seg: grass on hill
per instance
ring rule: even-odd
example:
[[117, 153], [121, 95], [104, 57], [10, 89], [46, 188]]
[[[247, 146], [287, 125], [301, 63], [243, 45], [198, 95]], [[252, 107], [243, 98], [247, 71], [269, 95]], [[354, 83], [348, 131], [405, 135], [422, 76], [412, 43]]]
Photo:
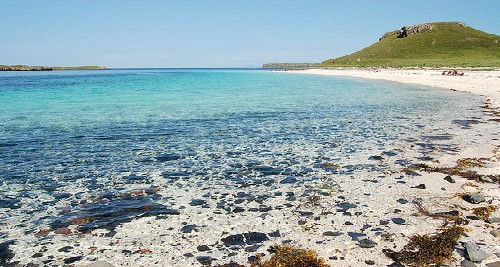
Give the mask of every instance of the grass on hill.
[[370, 46], [355, 53], [334, 59], [330, 59], [321, 63], [321, 67], [340, 66], [367, 67], [374, 66], [409, 67], [416, 66], [429, 67], [452, 66], [475, 67], [496, 67], [500, 66], [500, 36], [483, 32], [466, 26], [462, 26], [455, 22], [441, 22], [439, 23], [431, 23], [434, 25], [433, 29], [427, 30], [402, 38], [398, 38], [396, 32], [389, 33], [389, 36]]

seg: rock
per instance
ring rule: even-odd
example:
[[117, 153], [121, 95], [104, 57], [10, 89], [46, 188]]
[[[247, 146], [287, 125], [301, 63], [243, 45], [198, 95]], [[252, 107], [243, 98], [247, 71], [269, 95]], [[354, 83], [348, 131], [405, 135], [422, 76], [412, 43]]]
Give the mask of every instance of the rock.
[[467, 194], [462, 197], [464, 200], [470, 203], [474, 204], [478, 204], [485, 201], [485, 200], [484, 196], [478, 193], [473, 193], [475, 194]]
[[404, 219], [400, 218], [392, 218], [391, 221], [396, 224], [401, 225], [405, 224], [406, 221]]
[[275, 237], [273, 238], [281, 237], [281, 232], [280, 234], [279, 230], [277, 230], [275, 231], [267, 234], [271, 237]]
[[66, 264], [70, 264], [80, 260], [83, 259], [83, 256], [74, 256], [76, 257], [72, 257], [64, 259], [63, 262]]
[[461, 263], [461, 267], [477, 267], [477, 265], [471, 261], [465, 260], [464, 259]]
[[490, 234], [494, 235], [493, 236], [498, 238], [499, 236], [500, 238], [500, 230], [493, 230], [489, 232], [491, 233]]
[[490, 178], [486, 176], [480, 176], [480, 181], [487, 183], [493, 183], [493, 180]]
[[330, 236], [334, 237], [342, 235], [342, 233], [340, 232], [327, 231], [322, 234], [325, 236]]
[[451, 176], [447, 176], [443, 179], [449, 182], [450, 183], [456, 183], [456, 182]]
[[464, 246], [465, 248], [470, 260], [474, 262], [480, 262], [484, 259], [486, 258], [486, 252], [480, 248], [477, 244], [471, 241], [469, 241], [464, 244]]
[[0, 243], [0, 266], [16, 266], [15, 264], [11, 265], [9, 263], [11, 259], [15, 256], [13, 252], [9, 247], [9, 246], [14, 244], [16, 242], [13, 240], [9, 240], [11, 241], [7, 241]]
[[244, 248], [245, 252], [254, 252], [258, 250], [261, 246], [261, 245], [256, 244], [258, 245], [253, 245], [245, 248], [245, 250]]
[[192, 231], [196, 231], [197, 225], [191, 224], [192, 225], [186, 225], [184, 226], [179, 230], [183, 233], [191, 233]]
[[422, 189], [426, 189], [426, 185], [424, 184], [420, 184], [414, 187], [411, 188]]
[[382, 156], [378, 155], [373, 155], [375, 156], [371, 156], [367, 159], [372, 160], [383, 160], [384, 158]]
[[59, 248], [58, 251], [61, 252], [69, 252], [74, 248], [71, 246], [64, 246], [66, 247]]
[[225, 246], [239, 246], [247, 244], [248, 245], [252, 245], [256, 243], [260, 243], [268, 240], [268, 238], [266, 234], [258, 232], [250, 232], [248, 233], [247, 233], [231, 235], [221, 239]]
[[369, 239], [365, 239], [367, 238], [360, 240], [358, 244], [360, 247], [365, 248], [372, 248], [378, 245], [377, 244], [377, 243]]
[[107, 262], [101, 261], [96, 261], [96, 262], [86, 265], [82, 266], [85, 267], [114, 267], [113, 265]]
[[193, 206], [200, 206], [206, 204], [206, 200], [200, 199], [193, 199], [192, 201], [191, 199], [190, 205]]
[[372, 260], [365, 260], [365, 264], [370, 265], [375, 265], [375, 262]]
[[200, 256], [196, 257], [196, 260], [201, 264], [204, 266], [210, 266], [212, 263], [214, 259], [212, 257], [208, 256]]
[[198, 247], [197, 245], [197, 250], [200, 252], [209, 251], [211, 250], [209, 246], [205, 245], [199, 245]]
[[399, 202], [397, 203], [403, 204], [407, 204], [408, 202], [409, 201], [405, 199], [401, 199], [401, 198], [395, 201]]
[[297, 183], [298, 180], [296, 180], [298, 179], [292, 176], [291, 176], [289, 177], [288, 177], [280, 181], [280, 184], [293, 184]]

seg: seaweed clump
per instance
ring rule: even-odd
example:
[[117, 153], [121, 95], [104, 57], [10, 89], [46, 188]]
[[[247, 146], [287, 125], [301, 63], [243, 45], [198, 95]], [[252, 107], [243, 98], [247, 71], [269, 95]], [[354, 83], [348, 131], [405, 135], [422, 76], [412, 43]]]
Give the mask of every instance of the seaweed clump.
[[[250, 267], [330, 267], [330, 265], [326, 264], [323, 259], [318, 257], [316, 252], [313, 250], [303, 249], [288, 245], [277, 245], [271, 247], [271, 251], [275, 254], [268, 260], [264, 261], [263, 262], [260, 255], [257, 255], [255, 260], [251, 263]], [[235, 262], [231, 262], [221, 265], [217, 265], [214, 267], [246, 267]]]
[[385, 255], [394, 260], [411, 266], [421, 266], [438, 265], [450, 260], [453, 251], [456, 245], [458, 240], [465, 230], [462, 226], [452, 226], [443, 229], [441, 232], [433, 235], [420, 235], [416, 234], [411, 237], [409, 242], [399, 253], [389, 249], [384, 249], [383, 251]]
[[492, 205], [488, 206], [475, 208], [473, 209], [473, 213], [479, 218], [485, 221], [487, 221], [492, 213], [497, 210], [497, 207], [495, 206]]
[[313, 250], [303, 249], [288, 245], [278, 245], [271, 248], [276, 252], [269, 260], [262, 262], [260, 258], [259, 258], [251, 264], [251, 267], [329, 267], [322, 258], [318, 258], [317, 253]]

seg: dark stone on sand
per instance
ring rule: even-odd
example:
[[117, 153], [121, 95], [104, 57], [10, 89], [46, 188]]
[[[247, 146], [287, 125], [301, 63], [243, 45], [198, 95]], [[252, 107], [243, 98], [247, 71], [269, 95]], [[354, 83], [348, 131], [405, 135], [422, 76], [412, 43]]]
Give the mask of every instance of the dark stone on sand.
[[155, 158], [157, 161], [162, 162], [177, 160], [183, 157], [180, 156], [182, 155], [174, 154], [160, 154], [155, 157]]
[[74, 248], [71, 246], [67, 246], [63, 247], [57, 250], [60, 252], [69, 252]]
[[196, 260], [201, 264], [204, 266], [210, 266], [214, 260], [212, 257], [208, 256], [199, 256], [195, 258], [197, 259]]
[[289, 196], [285, 199], [288, 201], [296, 201], [296, 197], [294, 196]]
[[280, 181], [280, 184], [292, 184], [297, 183], [298, 179], [292, 176], [290, 177], [288, 177]]
[[375, 156], [371, 156], [367, 159], [372, 160], [383, 160], [384, 158], [382, 156], [378, 155], [373, 155]]
[[390, 151], [384, 151], [383, 154], [387, 156], [396, 156], [397, 154], [397, 153]]
[[310, 216], [314, 215], [314, 212], [308, 211], [296, 211], [298, 212], [300, 216]]
[[370, 265], [375, 265], [375, 261], [371, 260], [365, 260], [365, 264]]
[[372, 248], [378, 245], [377, 244], [377, 243], [369, 239], [365, 239], [367, 238], [360, 240], [358, 244], [360, 247], [365, 248]]
[[344, 225], [353, 225], [353, 223], [349, 221], [345, 221]]
[[72, 257], [64, 259], [63, 262], [66, 264], [71, 264], [75, 262], [79, 261], [84, 258], [82, 257], [84, 256], [74, 256], [76, 257]]
[[233, 209], [233, 213], [238, 213], [243, 212], [246, 210], [242, 207], [236, 207]]
[[391, 221], [396, 224], [401, 225], [405, 224], [406, 221], [404, 219], [400, 218], [392, 218]]
[[39, 252], [36, 253], [31, 256], [34, 258], [38, 258], [43, 256], [43, 253]]
[[462, 197], [464, 200], [470, 203], [474, 204], [478, 204], [485, 201], [485, 199], [483, 195], [476, 193], [472, 194], [467, 194]]
[[342, 202], [344, 203], [337, 204], [338, 209], [339, 207], [338, 211], [341, 212], [347, 211], [349, 209], [356, 208], [357, 206], [357, 205], [347, 202]]
[[404, 265], [399, 262], [393, 262], [393, 263], [387, 266], [388, 267], [405, 267], [405, 265]]
[[182, 255], [186, 257], [189, 258], [194, 257], [194, 254], [190, 253], [186, 253]]
[[363, 233], [349, 232], [348, 231], [348, 236], [352, 238], [351, 239], [355, 241], [359, 240], [360, 237], [363, 237], [367, 235]]
[[426, 185], [424, 184], [420, 184], [411, 188], [422, 189], [426, 189]]
[[274, 231], [270, 233], [268, 233], [269, 237], [273, 237], [276, 238], [281, 237], [281, 235], [279, 231], [280, 230], [275, 230], [277, 231]]
[[184, 226], [179, 230], [183, 233], [190, 233], [194, 231], [196, 231], [197, 226], [193, 224], [189, 225], [186, 225]]
[[244, 248], [245, 252], [254, 252], [258, 250], [261, 246], [261, 245], [256, 244], [258, 245], [253, 245], [245, 248], [245, 250]]
[[397, 200], [398, 203], [403, 204], [407, 204], [408, 202], [409, 201], [405, 199], [401, 199], [401, 198]]
[[308, 222], [305, 220], [299, 220], [298, 223], [298, 225], [304, 225]]
[[206, 200], [200, 199], [193, 199], [192, 201], [191, 199], [190, 205], [193, 206], [200, 206], [206, 204]]
[[327, 231], [323, 233], [324, 236], [328, 236], [335, 237], [342, 235], [342, 233], [340, 232], [334, 231], [336, 232], [332, 231]]
[[380, 220], [380, 225], [388, 225], [389, 223], [389, 221], [387, 220]]
[[199, 245], [198, 247], [197, 245], [197, 250], [200, 252], [210, 251], [211, 250], [209, 246], [205, 245]]
[[259, 207], [259, 212], [268, 212], [272, 210], [272, 207], [263, 205], [262, 205], [260, 206]]
[[248, 233], [247, 233], [231, 235], [221, 239], [225, 246], [239, 246], [247, 244], [248, 245], [252, 245], [256, 243], [260, 243], [268, 240], [268, 238], [266, 234], [258, 232], [250, 232]]
[[449, 182], [450, 183], [456, 183], [456, 182], [451, 176], [447, 176], [443, 179]]

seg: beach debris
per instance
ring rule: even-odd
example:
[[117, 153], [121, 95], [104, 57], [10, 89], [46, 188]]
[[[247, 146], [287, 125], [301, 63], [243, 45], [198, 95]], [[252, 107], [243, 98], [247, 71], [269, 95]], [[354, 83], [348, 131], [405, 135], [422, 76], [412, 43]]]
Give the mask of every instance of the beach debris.
[[277, 245], [270, 248], [274, 253], [269, 260], [263, 261], [260, 256], [257, 256], [255, 261], [251, 262], [251, 267], [329, 267], [330, 265], [326, 264], [323, 259], [318, 257], [316, 252], [313, 250], [303, 249], [296, 247], [288, 245]]
[[409, 243], [405, 245], [401, 251], [397, 252], [390, 249], [383, 249], [384, 254], [395, 261], [412, 266], [417, 266], [438, 265], [444, 263], [450, 259], [458, 240], [465, 230], [462, 226], [454, 226], [443, 228], [439, 233], [430, 235], [422, 235], [416, 234], [410, 237]]
[[472, 262], [481, 262], [482, 260], [486, 258], [486, 252], [480, 248], [477, 244], [471, 241], [469, 241], [464, 244], [464, 246], [466, 251], [469, 258]]

